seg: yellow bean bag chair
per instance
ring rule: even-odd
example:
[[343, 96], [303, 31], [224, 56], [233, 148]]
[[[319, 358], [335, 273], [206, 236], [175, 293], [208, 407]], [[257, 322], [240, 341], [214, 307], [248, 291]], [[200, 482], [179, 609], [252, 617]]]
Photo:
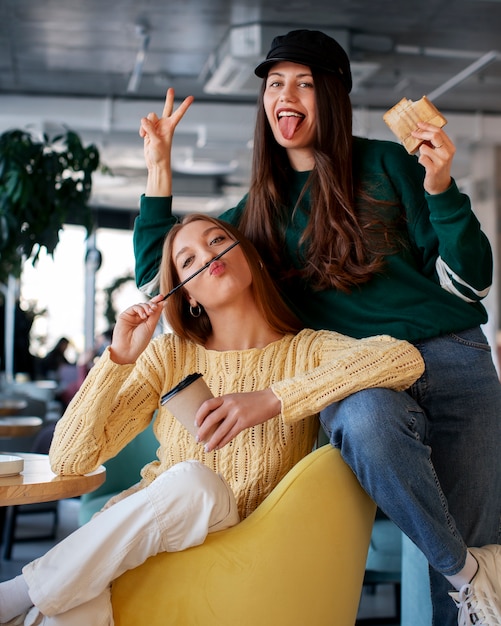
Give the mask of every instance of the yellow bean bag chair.
[[112, 598], [115, 626], [353, 626], [356, 618], [376, 506], [363, 490], [337, 450], [327, 445], [314, 451], [295, 466], [253, 514], [232, 528], [209, 535], [203, 545], [175, 553], [162, 553], [150, 558], [142, 565], [125, 573], [112, 584]]

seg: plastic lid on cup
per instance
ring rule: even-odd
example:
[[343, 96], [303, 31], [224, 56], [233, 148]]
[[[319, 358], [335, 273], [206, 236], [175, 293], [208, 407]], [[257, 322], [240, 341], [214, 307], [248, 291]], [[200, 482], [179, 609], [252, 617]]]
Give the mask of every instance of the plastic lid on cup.
[[173, 388], [168, 392], [162, 396], [160, 401], [162, 405], [169, 401], [171, 398], [194, 382], [201, 377], [202, 377], [202, 373], [192, 373], [186, 377], [181, 381]]

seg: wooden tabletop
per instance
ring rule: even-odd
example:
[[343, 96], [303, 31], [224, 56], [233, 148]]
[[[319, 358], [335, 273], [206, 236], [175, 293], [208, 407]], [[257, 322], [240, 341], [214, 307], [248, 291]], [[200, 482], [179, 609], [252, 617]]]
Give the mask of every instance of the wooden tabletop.
[[6, 416], [0, 417], [0, 437], [20, 437], [29, 436], [36, 433], [41, 428], [43, 421], [40, 417], [30, 416], [18, 416], [15, 415], [11, 416]]
[[28, 402], [24, 399], [14, 398], [6, 398], [0, 396], [0, 415], [14, 415], [28, 406]]
[[71, 476], [58, 476], [53, 473], [50, 468], [48, 455], [18, 452], [12, 454], [24, 458], [24, 470], [19, 474], [12, 476], [0, 476], [0, 506], [7, 506], [50, 501], [74, 497], [87, 493], [96, 489], [104, 482], [106, 474], [105, 466], [101, 466], [93, 472], [85, 475]]

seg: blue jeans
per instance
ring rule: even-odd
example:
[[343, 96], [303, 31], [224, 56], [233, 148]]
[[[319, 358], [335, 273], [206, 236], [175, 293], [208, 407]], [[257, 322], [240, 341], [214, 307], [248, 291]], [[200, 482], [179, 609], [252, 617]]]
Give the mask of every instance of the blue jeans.
[[467, 546], [480, 546], [499, 542], [501, 523], [501, 387], [485, 337], [479, 328], [416, 343], [426, 363], [426, 371], [408, 392], [399, 393], [384, 389], [363, 390], [323, 410], [320, 419], [332, 445], [339, 449], [365, 489], [381, 509], [424, 553], [429, 563], [434, 622], [438, 626], [452, 626], [457, 623], [457, 610], [447, 593], [451, 587], [442, 574], [455, 574], [464, 566]]

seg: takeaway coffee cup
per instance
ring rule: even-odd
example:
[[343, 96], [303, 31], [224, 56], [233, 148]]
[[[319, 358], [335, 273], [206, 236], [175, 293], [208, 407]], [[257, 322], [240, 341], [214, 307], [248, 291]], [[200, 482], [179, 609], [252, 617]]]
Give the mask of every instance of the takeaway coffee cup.
[[189, 375], [161, 398], [161, 404], [166, 406], [176, 419], [178, 419], [189, 432], [196, 438], [197, 429], [195, 425], [195, 416], [198, 409], [204, 401], [213, 397], [211, 392], [200, 373], [194, 373]]

